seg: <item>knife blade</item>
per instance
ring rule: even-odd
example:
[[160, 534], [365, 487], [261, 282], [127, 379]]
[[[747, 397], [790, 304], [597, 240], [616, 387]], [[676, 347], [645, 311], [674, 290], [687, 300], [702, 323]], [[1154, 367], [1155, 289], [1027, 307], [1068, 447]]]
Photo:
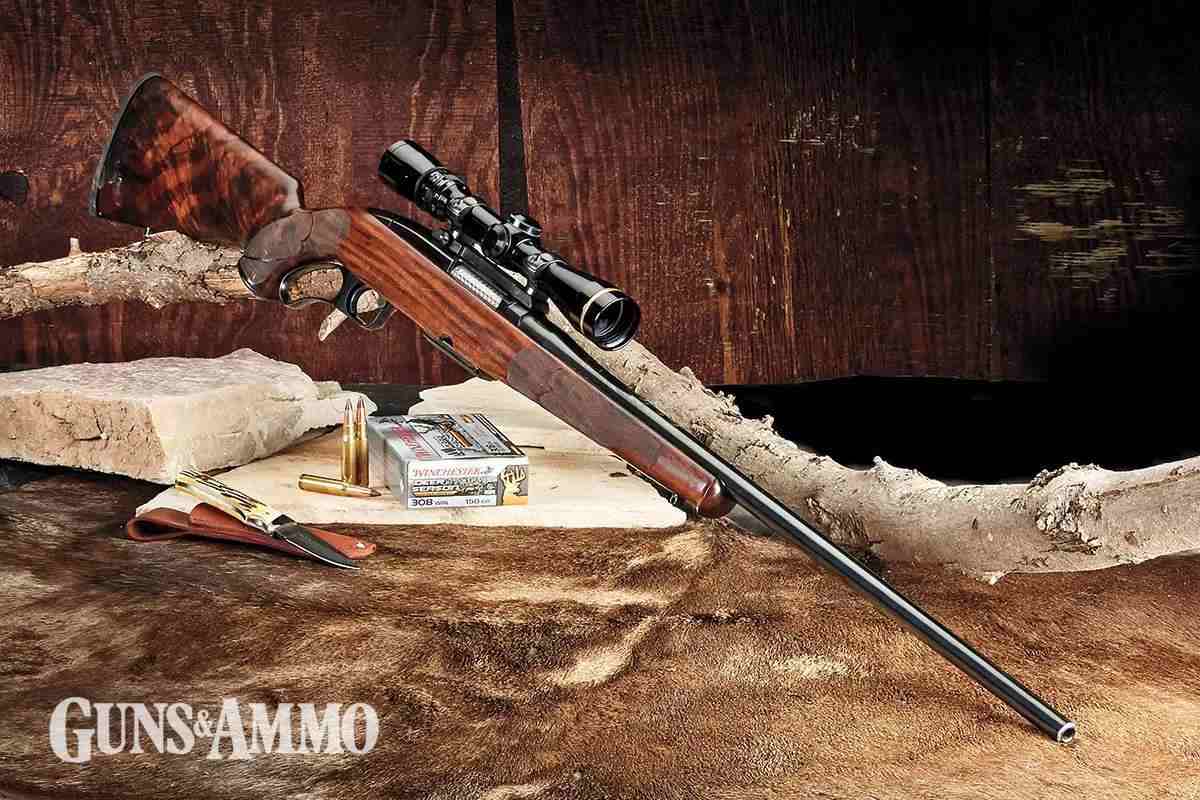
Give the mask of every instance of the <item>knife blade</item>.
[[284, 541], [320, 561], [340, 568], [356, 570], [361, 569], [354, 561], [346, 557], [319, 538], [306, 527], [268, 505], [198, 470], [184, 470], [177, 475], [174, 486], [179, 490], [232, 515], [246, 524], [266, 534]]
[[285, 522], [279, 522], [278, 517], [271, 533], [276, 537], [307, 553], [314, 558], [336, 567], [354, 570], [361, 569], [356, 563], [344, 556], [315, 535], [306, 527], [284, 516]]

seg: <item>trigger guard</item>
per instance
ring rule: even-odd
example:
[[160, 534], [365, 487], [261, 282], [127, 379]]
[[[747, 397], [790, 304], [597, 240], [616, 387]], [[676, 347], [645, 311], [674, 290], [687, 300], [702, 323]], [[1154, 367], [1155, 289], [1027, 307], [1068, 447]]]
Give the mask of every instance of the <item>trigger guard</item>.
[[366, 330], [376, 330], [382, 327], [390, 317], [394, 310], [390, 303], [384, 301], [376, 308], [368, 312], [368, 317], [360, 316], [357, 310], [358, 301], [364, 293], [374, 290], [341, 264], [337, 264], [343, 275], [342, 287], [333, 304], [339, 311]]

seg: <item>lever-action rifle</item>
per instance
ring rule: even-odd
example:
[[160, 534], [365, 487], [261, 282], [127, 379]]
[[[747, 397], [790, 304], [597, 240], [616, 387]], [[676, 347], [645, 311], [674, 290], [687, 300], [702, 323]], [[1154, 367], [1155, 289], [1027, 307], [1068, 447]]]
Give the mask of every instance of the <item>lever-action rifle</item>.
[[852, 558], [730, 464], [715, 455], [613, 377], [545, 316], [551, 300], [586, 338], [605, 350], [618, 348], [633, 338], [641, 315], [635, 302], [611, 284], [575, 269], [542, 246], [538, 224], [520, 215], [503, 217], [470, 192], [466, 182], [413, 142], [399, 141], [384, 153], [378, 172], [391, 187], [447, 226], [437, 232], [386, 211], [358, 208], [304, 209], [299, 183], [159, 75], [139, 80], [122, 108], [95, 178], [91, 203], [95, 215], [145, 228], [178, 230], [198, 239], [241, 245], [240, 273], [254, 296], [295, 306], [324, 301], [366, 328], [379, 328], [395, 308], [413, 320], [434, 345], [474, 374], [503, 381], [623, 459], [705, 517], [720, 517], [738, 504], [909, 627], [929, 645], [1051, 737], [1063, 743], [1073, 739], [1076, 726]]

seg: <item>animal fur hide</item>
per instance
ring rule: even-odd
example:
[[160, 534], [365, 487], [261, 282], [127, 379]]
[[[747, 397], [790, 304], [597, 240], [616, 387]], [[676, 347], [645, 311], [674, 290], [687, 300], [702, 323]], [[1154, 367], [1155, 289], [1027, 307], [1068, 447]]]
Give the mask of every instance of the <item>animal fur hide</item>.
[[[889, 573], [901, 589], [1079, 722], [1079, 739], [1071, 747], [1051, 743], [792, 547], [708, 522], [665, 531], [393, 527], [363, 531], [381, 547], [360, 574], [350, 574], [269, 552], [199, 540], [139, 544], [121, 538], [120, 524], [155, 488], [112, 478], [69, 476], [44, 479], [0, 496], [0, 796], [242, 798], [610, 798], [614, 797], [1029, 798], [1197, 797], [1200, 788], [1200, 559], [1172, 559], [1090, 573], [1011, 577], [1002, 589], [936, 570]], [[57, 760], [48, 745], [48, 719], [57, 702], [72, 696], [146, 703], [179, 701], [215, 710], [226, 696], [252, 702], [369, 702], [380, 716], [377, 745], [364, 755], [260, 755], [249, 761], [207, 760], [203, 745], [188, 755], [122, 753], [75, 765]]]

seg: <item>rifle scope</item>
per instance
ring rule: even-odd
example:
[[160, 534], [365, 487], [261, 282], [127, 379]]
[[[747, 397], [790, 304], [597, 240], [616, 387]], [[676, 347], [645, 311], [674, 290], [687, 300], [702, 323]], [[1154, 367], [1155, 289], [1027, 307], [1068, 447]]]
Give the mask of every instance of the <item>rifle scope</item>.
[[479, 255], [522, 277], [531, 293], [539, 292], [550, 299], [587, 338], [606, 351], [617, 349], [632, 339], [640, 323], [640, 309], [635, 301], [610, 283], [569, 266], [560, 256], [542, 247], [540, 225], [531, 218], [516, 213], [503, 218], [470, 191], [464, 179], [444, 168], [436, 158], [412, 141], [400, 140], [387, 149], [380, 162], [379, 174], [390, 187], [434, 217], [448, 224], [454, 240], [470, 247]]

